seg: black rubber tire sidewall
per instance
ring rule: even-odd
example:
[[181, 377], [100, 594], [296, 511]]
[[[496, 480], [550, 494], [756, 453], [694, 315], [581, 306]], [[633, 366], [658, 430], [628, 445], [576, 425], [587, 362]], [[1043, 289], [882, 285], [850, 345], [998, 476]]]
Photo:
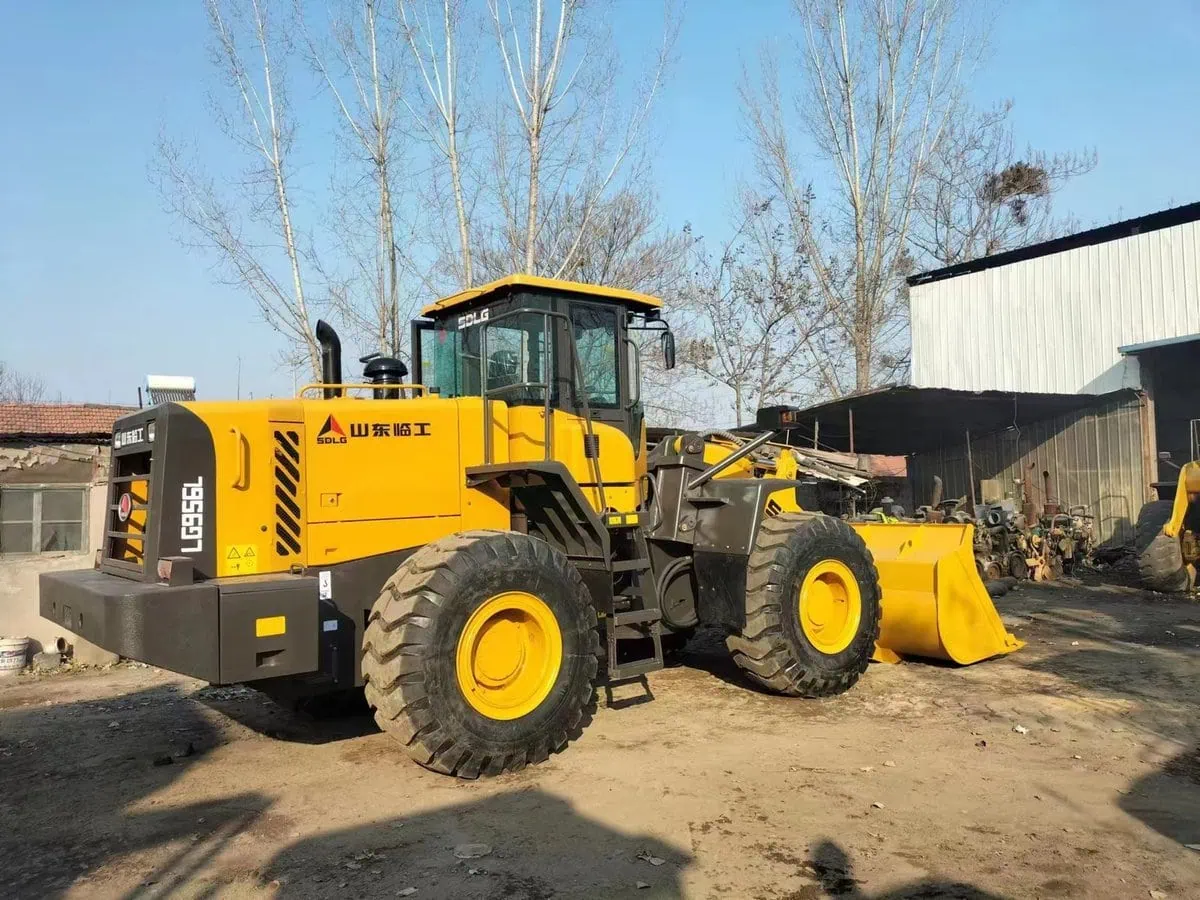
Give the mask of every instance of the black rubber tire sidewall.
[[[804, 666], [831, 674], [864, 670], [874, 651], [880, 613], [880, 594], [875, 567], [869, 555], [861, 545], [861, 539], [848, 527], [838, 521], [839, 527], [829, 530], [820, 527], [817, 519], [795, 530], [788, 542], [791, 552], [779, 568], [775, 580], [779, 587], [781, 607], [781, 626], [785, 637]], [[858, 584], [861, 601], [861, 614], [856, 636], [845, 649], [835, 654], [824, 653], [815, 646], [804, 632], [800, 618], [799, 590], [810, 570], [818, 563], [830, 559], [840, 561], [849, 568]]]
[[1179, 539], [1170, 537], [1162, 533], [1162, 529], [1170, 520], [1173, 510], [1173, 501], [1157, 500], [1146, 503], [1139, 513], [1135, 529], [1135, 544], [1139, 574], [1143, 585], [1152, 590], [1167, 592], [1177, 592], [1186, 590], [1190, 580], [1183, 558]]
[[[541, 739], [572, 730], [570, 721], [581, 681], [591, 681], [594, 670], [595, 613], [582, 582], [566, 576], [562, 567], [571, 565], [557, 550], [545, 545], [556, 565], [540, 565], [532, 555], [505, 553], [503, 541], [490, 545], [500, 551], [492, 560], [482, 563], [472, 556], [471, 565], [451, 594], [443, 595], [444, 609], [432, 624], [424, 665], [426, 694], [441, 726], [452, 736], [470, 745], [475, 752], [502, 754], [516, 752]], [[555, 615], [562, 637], [563, 651], [559, 672], [551, 691], [535, 710], [517, 719], [503, 720], [488, 718], [470, 705], [459, 687], [456, 668], [459, 639], [470, 616], [486, 599], [507, 591], [524, 591], [539, 597]], [[516, 542], [539, 540], [529, 536], [513, 534], [504, 536]]]

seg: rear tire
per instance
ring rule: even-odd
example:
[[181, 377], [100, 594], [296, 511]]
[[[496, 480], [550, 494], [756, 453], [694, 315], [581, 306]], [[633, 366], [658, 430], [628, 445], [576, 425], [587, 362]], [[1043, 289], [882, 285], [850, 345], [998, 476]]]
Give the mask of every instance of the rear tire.
[[[746, 624], [742, 633], [729, 636], [726, 642], [735, 662], [753, 682], [773, 692], [792, 696], [823, 697], [845, 692], [857, 682], [869, 664], [879, 634], [881, 610], [878, 574], [871, 555], [861, 537], [846, 523], [828, 516], [808, 514], [785, 514], [763, 521], [747, 569]], [[827, 636], [813, 631], [811, 593], [801, 598], [801, 588], [827, 569], [833, 576], [851, 579], [844, 602], [835, 601], [831, 609], [858, 610], [853, 616], [822, 615], [825, 625], [834, 627]]]
[[[540, 539], [513, 532], [477, 531], [453, 535], [427, 545], [411, 557], [388, 581], [373, 607], [364, 637], [362, 664], [366, 697], [381, 728], [391, 734], [419, 764], [436, 771], [466, 778], [510, 772], [544, 760], [578, 736], [591, 717], [599, 651], [596, 610], [577, 570], [564, 555]], [[511, 715], [479, 698], [493, 672], [499, 679], [510, 661], [523, 673], [539, 649], [526, 642], [514, 651], [516, 639], [538, 626], [534, 617], [526, 623], [517, 607], [486, 616], [494, 604], [521, 595], [541, 619], [548, 661], [533, 670], [533, 687], [525, 705], [512, 706]], [[465, 640], [469, 657], [488, 640], [492, 654], [482, 665], [479, 683], [462, 663]]]
[[1187, 591], [1189, 584], [1189, 575], [1183, 559], [1180, 539], [1162, 533], [1162, 529], [1170, 520], [1173, 510], [1173, 501], [1158, 500], [1145, 503], [1139, 514], [1135, 531], [1135, 544], [1140, 579], [1144, 587], [1151, 590], [1169, 593]]

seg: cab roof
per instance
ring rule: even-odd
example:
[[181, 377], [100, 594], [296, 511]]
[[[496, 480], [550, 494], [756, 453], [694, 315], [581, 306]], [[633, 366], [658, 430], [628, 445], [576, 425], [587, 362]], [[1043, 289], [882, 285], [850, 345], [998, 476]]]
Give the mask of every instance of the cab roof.
[[488, 299], [493, 295], [507, 292], [513, 289], [530, 288], [538, 290], [579, 294], [611, 300], [638, 311], [660, 310], [663, 304], [660, 299], [649, 295], [623, 289], [578, 282], [567, 281], [526, 274], [514, 274], [446, 297], [422, 308], [422, 316], [435, 316], [448, 310]]

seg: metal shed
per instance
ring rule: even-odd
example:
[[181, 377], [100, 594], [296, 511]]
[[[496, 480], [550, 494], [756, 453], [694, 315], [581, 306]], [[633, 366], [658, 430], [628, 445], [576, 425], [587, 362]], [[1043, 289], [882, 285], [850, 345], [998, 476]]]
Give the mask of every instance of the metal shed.
[[1125, 388], [1145, 388], [1137, 357], [1120, 352], [1122, 347], [1200, 336], [1200, 202], [1187, 205], [910, 277], [912, 356], [911, 382], [916, 386], [976, 390], [1101, 394]]
[[1131, 541], [1138, 511], [1150, 497], [1154, 471], [1147, 401], [1144, 395], [1129, 389], [1100, 396], [993, 391], [979, 392], [890, 386], [803, 409], [773, 407], [760, 410], [756, 427], [784, 429], [789, 443], [862, 453], [906, 455], [914, 505], [929, 502], [934, 474], [943, 477], [947, 497], [969, 496], [982, 479], [996, 479], [1002, 491], [1021, 498], [1019, 480], [1029, 479], [1038, 505], [1045, 501], [1042, 473], [1049, 471], [1056, 495], [1066, 505], [1088, 505], [1096, 519], [1097, 536], [1103, 543], [1124, 545]]

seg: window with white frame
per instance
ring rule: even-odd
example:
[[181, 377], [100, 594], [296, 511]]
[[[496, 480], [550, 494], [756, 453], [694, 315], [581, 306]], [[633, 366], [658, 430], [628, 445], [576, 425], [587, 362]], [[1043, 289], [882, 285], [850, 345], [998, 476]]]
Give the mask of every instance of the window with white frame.
[[87, 532], [87, 486], [57, 485], [0, 485], [0, 554], [73, 552], [84, 550]]

